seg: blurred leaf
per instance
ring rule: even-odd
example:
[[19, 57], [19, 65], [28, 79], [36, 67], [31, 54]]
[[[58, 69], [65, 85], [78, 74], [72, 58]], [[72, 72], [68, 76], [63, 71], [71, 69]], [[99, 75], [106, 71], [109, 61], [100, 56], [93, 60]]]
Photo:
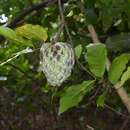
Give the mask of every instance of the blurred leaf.
[[22, 26], [17, 28], [16, 31], [18, 34], [28, 39], [41, 40], [46, 41], [48, 36], [47, 33], [46, 29], [39, 25], [26, 24]]
[[107, 57], [107, 53], [106, 46], [104, 44], [98, 43], [96, 44], [89, 44], [87, 47], [87, 55], [86, 53], [87, 57], [87, 61], [89, 66], [90, 71], [96, 76], [98, 77], [102, 77], [104, 75], [106, 62]]
[[97, 0], [84, 0], [85, 4], [88, 8], [93, 8], [95, 4], [95, 1]]
[[109, 29], [112, 24], [112, 23], [114, 16], [112, 14], [111, 10], [107, 9], [109, 10], [102, 11], [101, 13], [101, 17], [103, 26], [103, 30], [106, 31]]
[[16, 35], [15, 31], [14, 31], [11, 29], [7, 27], [1, 26], [0, 27], [0, 35], [4, 36], [4, 37], [14, 40], [12, 39], [17, 39], [17, 35]]
[[125, 53], [127, 54], [123, 54], [115, 58], [112, 63], [108, 76], [110, 82], [113, 84], [117, 83], [117, 82], [125, 69], [128, 62], [129, 62], [130, 58], [130, 54]]
[[121, 79], [120, 84], [122, 87], [124, 83], [129, 79], [130, 79], [130, 67], [128, 67], [126, 71], [123, 73]]
[[47, 93], [51, 90], [51, 87], [47, 84], [46, 84], [42, 86], [41, 89], [42, 92]]
[[98, 98], [96, 102], [98, 108], [99, 107], [104, 107], [105, 101], [107, 97], [107, 92], [106, 91], [102, 93]]
[[109, 50], [112, 51], [116, 52], [124, 50], [129, 50], [130, 48], [130, 33], [123, 33], [125, 34], [120, 34], [110, 37], [106, 40], [106, 45]]
[[96, 14], [93, 9], [86, 9], [87, 14], [86, 19], [87, 23], [89, 24], [93, 24], [93, 25], [97, 24], [97, 19], [98, 21]]
[[15, 42], [16, 43], [20, 43], [28, 45], [31, 45], [33, 43], [29, 40], [27, 40], [18, 35], [15, 31], [7, 27], [1, 26], [0, 27], [0, 35], [4, 36], [4, 37], [9, 39]]
[[74, 13], [73, 14], [73, 10], [71, 10], [67, 15], [66, 17], [72, 17]]
[[103, 26], [103, 30], [106, 32], [113, 24], [114, 21], [121, 18], [122, 16], [123, 11], [124, 13], [125, 7], [127, 4], [127, 0], [125, 3], [124, 0], [98, 0], [97, 2], [96, 0], [96, 5], [98, 9], [99, 7], [99, 18], [101, 21]]
[[79, 103], [88, 92], [90, 92], [93, 87], [94, 80], [87, 80], [89, 81], [84, 81], [84, 82], [78, 85], [73, 85], [67, 88], [65, 92], [60, 99], [60, 103], [59, 114], [63, 113], [64, 112], [70, 108], [78, 105]]
[[76, 46], [75, 49], [75, 54], [77, 58], [80, 58], [80, 56], [82, 52], [82, 45], [80, 44]]

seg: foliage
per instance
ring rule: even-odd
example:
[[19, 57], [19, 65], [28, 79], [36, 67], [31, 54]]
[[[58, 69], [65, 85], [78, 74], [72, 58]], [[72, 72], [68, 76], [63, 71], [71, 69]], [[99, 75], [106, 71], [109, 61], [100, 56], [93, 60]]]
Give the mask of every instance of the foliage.
[[115, 58], [112, 63], [109, 74], [109, 80], [112, 81], [110, 82], [114, 84], [117, 83], [117, 82], [125, 69], [127, 64], [128, 64], [130, 58], [130, 54], [123, 54], [120, 56]]
[[[105, 101], [110, 102], [108, 97], [106, 95], [111, 93], [111, 91], [106, 94], [106, 90], [111, 89], [111, 83], [113, 84], [120, 83], [120, 85], [125, 85], [129, 93], [128, 83], [125, 81], [129, 80], [130, 76], [129, 57], [130, 59], [129, 46], [130, 42], [129, 38], [130, 24], [130, 12], [129, 7], [130, 1], [118, 0], [82, 0], [81, 2], [74, 0], [64, 1], [64, 15], [66, 24], [70, 34], [68, 36], [68, 33], [64, 27], [61, 29], [61, 24], [59, 8], [56, 3], [44, 5], [44, 7], [33, 11], [17, 23], [14, 24], [15, 26], [8, 25], [8, 22], [15, 20], [22, 13], [24, 8], [32, 7], [34, 4], [38, 5], [43, 0], [11, 0], [7, 2], [4, 0], [0, 0], [0, 15], [5, 14], [8, 19], [7, 23], [1, 23], [0, 30], [0, 35], [6, 38], [0, 42], [0, 64], [8, 60], [7, 64], [0, 66], [0, 79], [3, 77], [8, 80], [0, 80], [1, 87], [6, 87], [9, 91], [13, 91], [14, 95], [16, 98], [15, 103], [22, 102], [26, 103], [26, 98], [31, 95], [35, 100], [37, 96], [33, 89], [38, 88], [39, 91], [49, 97], [59, 98], [60, 102], [59, 113], [66, 112], [69, 108], [78, 106], [80, 102], [86, 98], [85, 95], [88, 95], [94, 92], [94, 86], [100, 86], [102, 93], [97, 93], [96, 98], [98, 97], [97, 102], [97, 106], [104, 107]], [[72, 75], [59, 87], [54, 91], [55, 89], [48, 84], [44, 74], [40, 72], [39, 61], [40, 63], [39, 48], [46, 42], [65, 42], [73, 44], [74, 49], [75, 53], [76, 62], [73, 71]], [[92, 23], [95, 27], [102, 43], [91, 44], [90, 36], [87, 30], [87, 25]], [[112, 64], [110, 71], [106, 71], [106, 64], [107, 56], [111, 58]], [[21, 51], [27, 48], [32, 49], [32, 53], [21, 53], [18, 55]], [[85, 8], [86, 14], [83, 13], [80, 4], [82, 4]], [[47, 104], [51, 104], [53, 100], [48, 100]], [[119, 100], [115, 98], [117, 105]], [[33, 101], [30, 101], [30, 104], [33, 104]], [[57, 34], [59, 34], [58, 40], [57, 39]], [[122, 106], [118, 105], [118, 109]], [[80, 63], [78, 65], [77, 59]], [[17, 57], [11, 58], [17, 55]], [[26, 104], [25, 107], [29, 107]], [[61, 32], [59, 35], [60, 30]]]
[[16, 33], [20, 34], [19, 35], [28, 39], [46, 41], [47, 39], [47, 34], [46, 30], [38, 25], [34, 25], [36, 26], [29, 24], [25, 24], [24, 26], [16, 28]]
[[96, 102], [98, 108], [99, 107], [104, 107], [105, 101], [107, 97], [107, 92], [105, 90], [98, 98]]
[[60, 102], [59, 114], [62, 113], [68, 109], [72, 107], [77, 106], [82, 99], [83, 99], [84, 95], [91, 91], [91, 90], [93, 87], [93, 85], [94, 81], [84, 81], [84, 82], [78, 85], [74, 85], [69, 87], [70, 88], [66, 88], [65, 92], [63, 93], [61, 97]]
[[116, 52], [120, 52], [129, 50], [130, 48], [130, 43], [129, 45], [130, 39], [130, 34], [128, 33], [122, 33], [124, 34], [119, 34], [109, 37], [106, 41], [106, 45], [110, 51]]
[[123, 85], [130, 77], [130, 67], [128, 67], [128, 68], [123, 74], [121, 78], [121, 82], [120, 85], [123, 86]]
[[98, 77], [103, 77], [105, 70], [105, 62], [106, 64], [107, 53], [105, 45], [100, 43], [96, 43], [98, 44], [91, 44], [87, 46], [87, 52], [86, 56], [87, 54], [87, 59], [86, 59], [88, 63], [90, 69], [93, 74]]

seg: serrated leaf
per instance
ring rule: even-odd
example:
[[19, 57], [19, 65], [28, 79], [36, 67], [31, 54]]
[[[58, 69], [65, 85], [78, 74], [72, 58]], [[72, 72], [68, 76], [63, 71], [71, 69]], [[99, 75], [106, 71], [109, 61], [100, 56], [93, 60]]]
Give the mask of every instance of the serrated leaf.
[[112, 63], [110, 70], [108, 74], [109, 81], [113, 84], [116, 84], [121, 76], [126, 67], [126, 66], [130, 59], [130, 54], [124, 53], [126, 54], [123, 54], [115, 58]]
[[76, 46], [75, 49], [75, 54], [77, 58], [80, 58], [80, 56], [82, 52], [82, 45], [80, 44]]
[[20, 43], [30, 45], [33, 43], [29, 40], [27, 40], [18, 35], [15, 31], [7, 27], [1, 26], [0, 27], [0, 35], [1, 35], [10, 40], [11, 40], [16, 43]]
[[107, 92], [106, 91], [102, 93], [98, 98], [96, 102], [98, 108], [99, 107], [103, 107], [104, 106], [107, 95]]
[[90, 81], [85, 81], [82, 83], [78, 85], [75, 85], [71, 86], [65, 90], [65, 92], [62, 96], [60, 100], [59, 114], [63, 113], [64, 112], [70, 108], [71, 108], [78, 105], [79, 103], [83, 98], [86, 94], [87, 92], [91, 91], [94, 81], [95, 80], [88, 80]]
[[106, 64], [107, 54], [106, 46], [104, 44], [98, 43], [96, 44], [89, 44], [87, 47], [87, 60], [89, 67], [90, 71], [96, 76], [98, 77], [102, 77], [104, 75], [105, 69]]
[[17, 28], [16, 31], [18, 34], [28, 39], [40, 40], [45, 41], [46, 41], [48, 36], [47, 33], [46, 29], [42, 27], [39, 25], [26, 24], [22, 26]]
[[122, 87], [124, 83], [129, 79], [130, 79], [130, 67], [128, 67], [128, 68], [123, 74], [121, 78], [120, 84]]

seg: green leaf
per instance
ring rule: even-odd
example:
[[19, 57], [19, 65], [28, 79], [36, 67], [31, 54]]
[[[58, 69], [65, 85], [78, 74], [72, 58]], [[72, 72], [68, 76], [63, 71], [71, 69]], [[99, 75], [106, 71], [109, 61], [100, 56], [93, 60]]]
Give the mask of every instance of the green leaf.
[[99, 7], [99, 20], [101, 20], [102, 26], [104, 31], [106, 32], [113, 24], [113, 22], [117, 21], [116, 20], [121, 18], [122, 20], [122, 18], [121, 14], [125, 11], [123, 10], [126, 10], [126, 7], [124, 6], [129, 5], [126, 1], [124, 5], [123, 0], [97, 0], [95, 6], [96, 5], [98, 9]]
[[104, 75], [106, 62], [107, 57], [107, 53], [106, 46], [104, 44], [98, 43], [96, 44], [89, 44], [87, 47], [87, 60], [89, 67], [90, 71], [96, 76], [98, 77], [102, 77]]
[[82, 45], [80, 44], [76, 46], [75, 49], [75, 54], [77, 58], [80, 58], [80, 56], [82, 52]]
[[130, 54], [126, 54], [128, 53], [124, 54], [123, 54], [115, 58], [112, 63], [110, 70], [108, 74], [109, 81], [113, 84], [116, 84], [117, 83], [119, 79], [126, 67], [126, 64], [129, 62], [130, 58]]
[[10, 40], [11, 40], [16, 43], [20, 43], [30, 45], [33, 43], [29, 40], [27, 40], [18, 35], [15, 31], [7, 27], [1, 26], [0, 27], [0, 35], [1, 35]]
[[1, 26], [0, 27], [0, 35], [1, 35], [7, 38], [12, 39], [12, 40], [17, 38], [17, 36], [14, 30], [11, 29], [7, 27]]
[[84, 0], [85, 4], [88, 8], [93, 8], [95, 5], [96, 0]]
[[67, 15], [66, 17], [72, 17], [74, 13], [72, 9]]
[[87, 21], [86, 19], [87, 23], [88, 24], [93, 24], [93, 25], [97, 24], [98, 19], [94, 10], [95, 9], [89, 8], [87, 10], [86, 8], [87, 16], [86, 17]]
[[100, 17], [101, 17], [104, 31], [106, 32], [110, 27], [112, 25], [112, 21], [114, 16], [113, 16], [111, 11], [109, 10], [103, 10]]
[[98, 98], [96, 102], [98, 108], [99, 107], [104, 107], [105, 101], [107, 96], [107, 92], [106, 91], [102, 93]]
[[94, 82], [94, 80], [88, 80], [90, 81], [85, 81], [82, 83], [78, 85], [75, 85], [71, 86], [65, 90], [65, 92], [62, 96], [60, 100], [60, 104], [59, 113], [60, 114], [64, 112], [70, 108], [78, 105], [81, 100], [83, 99], [84, 95], [88, 92], [93, 88], [92, 86]]
[[39, 25], [26, 24], [22, 26], [17, 28], [16, 31], [18, 34], [28, 39], [40, 40], [45, 41], [46, 41], [48, 36], [47, 33], [46, 29], [42, 27]]
[[128, 68], [123, 74], [121, 78], [120, 84], [122, 87], [124, 83], [129, 79], [130, 79], [130, 67], [128, 67]]

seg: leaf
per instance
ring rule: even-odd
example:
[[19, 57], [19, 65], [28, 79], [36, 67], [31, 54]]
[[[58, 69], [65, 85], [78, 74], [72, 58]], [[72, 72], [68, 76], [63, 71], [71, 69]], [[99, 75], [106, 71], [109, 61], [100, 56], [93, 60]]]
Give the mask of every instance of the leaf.
[[98, 98], [96, 102], [98, 108], [99, 107], [104, 107], [105, 101], [107, 96], [107, 92], [106, 91], [102, 93]]
[[74, 13], [72, 9], [67, 15], [66, 17], [72, 17]]
[[4, 36], [6, 38], [15, 42], [16, 43], [20, 43], [30, 45], [33, 43], [29, 40], [27, 40], [18, 35], [15, 31], [7, 27], [1, 26], [0, 27], [0, 35]]
[[115, 35], [111, 37], [110, 37], [106, 40], [106, 44], [107, 48], [111, 51], [118, 52], [125, 50], [129, 50], [130, 48], [130, 33], [123, 33], [125, 34], [121, 34]]
[[100, 14], [102, 15], [100, 16], [102, 20], [103, 28], [103, 29], [105, 32], [109, 29], [112, 24], [112, 21], [114, 17], [112, 14], [113, 13], [109, 10], [103, 10]]
[[119, 1], [115, 0], [97, 0], [96, 3], [98, 9], [99, 7], [99, 20], [101, 20], [104, 32], [105, 30], [105, 32], [114, 24], [112, 23], [116, 21], [115, 20], [119, 19], [123, 16], [120, 15], [124, 12], [125, 9], [126, 11], [126, 7], [124, 7], [128, 4], [127, 3], [126, 1], [124, 5], [123, 0], [117, 0]]
[[28, 39], [40, 40], [45, 41], [46, 41], [48, 36], [47, 33], [46, 29], [42, 27], [39, 25], [26, 24], [22, 26], [17, 28], [16, 31], [18, 34]]
[[65, 92], [60, 99], [60, 101], [59, 114], [63, 113], [64, 112], [70, 108], [78, 105], [81, 100], [82, 100], [84, 96], [87, 92], [91, 91], [93, 83], [94, 83], [94, 80], [87, 80], [89, 81], [84, 81], [84, 82], [78, 85], [73, 85], [66, 89]]
[[121, 78], [120, 84], [122, 87], [124, 83], [129, 79], [130, 79], [130, 67], [127, 68], [127, 69], [123, 74]]
[[95, 5], [96, 0], [84, 0], [85, 4], [88, 8], [93, 8]]
[[7, 38], [12, 39], [12, 40], [17, 38], [17, 36], [15, 32], [16, 31], [14, 31], [11, 29], [7, 27], [1, 26], [0, 27], [0, 35], [1, 35]]
[[109, 81], [113, 84], [116, 84], [122, 74], [126, 67], [126, 64], [129, 62], [130, 58], [130, 54], [124, 53], [126, 54], [123, 54], [115, 58], [112, 63], [110, 70], [108, 74]]
[[87, 9], [86, 10], [87, 14], [86, 18], [87, 20], [87, 24], [93, 24], [93, 25], [97, 24], [98, 19], [94, 10], [95, 9], [89, 8]]
[[82, 45], [80, 44], [76, 46], [75, 49], [75, 54], [77, 58], [80, 58], [80, 56], [82, 52]]
[[104, 75], [106, 62], [107, 56], [107, 51], [105, 45], [100, 43], [96, 43], [98, 44], [89, 44], [87, 47], [87, 60], [89, 67], [90, 71], [96, 76], [98, 77], [102, 77]]

